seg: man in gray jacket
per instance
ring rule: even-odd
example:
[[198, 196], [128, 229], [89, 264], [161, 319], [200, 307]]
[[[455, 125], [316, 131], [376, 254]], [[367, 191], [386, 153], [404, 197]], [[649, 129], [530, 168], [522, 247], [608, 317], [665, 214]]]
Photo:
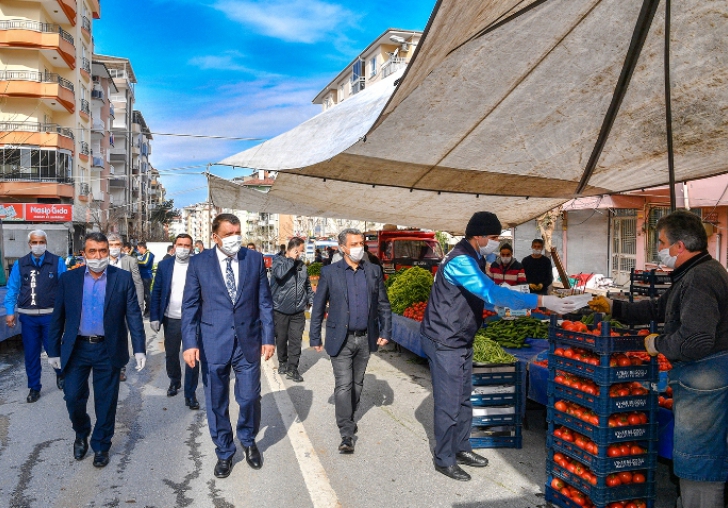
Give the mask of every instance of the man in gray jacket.
[[[109, 244], [109, 265], [122, 269], [131, 273], [132, 278], [142, 313], [144, 312], [144, 288], [140, 274], [137, 260], [132, 256], [128, 256], [122, 252], [123, 243], [119, 234], [112, 233], [107, 236]], [[120, 381], [126, 381], [126, 368], [121, 368], [120, 377]]]
[[274, 319], [279, 365], [279, 374], [285, 373], [287, 377], [297, 382], [302, 382], [303, 378], [298, 371], [301, 348], [302, 336], [305, 326], [305, 309], [313, 303], [314, 294], [310, 282], [306, 266], [300, 258], [305, 251], [304, 242], [301, 238], [294, 237], [290, 240], [285, 253], [274, 257], [272, 265], [271, 288], [274, 306]]

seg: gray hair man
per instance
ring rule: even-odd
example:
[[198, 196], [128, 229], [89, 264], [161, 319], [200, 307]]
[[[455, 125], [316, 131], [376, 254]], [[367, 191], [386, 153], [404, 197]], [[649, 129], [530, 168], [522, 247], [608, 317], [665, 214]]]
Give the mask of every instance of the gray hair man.
[[[130, 272], [132, 277], [140, 307], [143, 311], [144, 297], [144, 288], [140, 274], [137, 259], [122, 252], [123, 242], [121, 236], [116, 233], [112, 233], [107, 236], [109, 244], [109, 265]], [[120, 374], [120, 381], [126, 381], [126, 367], [122, 367]]]
[[392, 319], [390, 306], [383, 280], [382, 270], [364, 258], [364, 237], [359, 229], [345, 229], [338, 235], [339, 249], [344, 259], [322, 268], [311, 314], [310, 343], [319, 353], [323, 348], [321, 330], [328, 303], [329, 307], [326, 323], [326, 334], [325, 348], [331, 359], [335, 380], [335, 410], [337, 423], [342, 441], [338, 448], [340, 453], [350, 454], [354, 452], [354, 435], [358, 431], [355, 416], [363, 388], [365, 372], [371, 353], [376, 351], [379, 347], [387, 344], [391, 336]]
[[[67, 270], [64, 260], [58, 256], [47, 251], [47, 233], [40, 229], [35, 229], [28, 234], [28, 244], [30, 252], [15, 263], [11, 271], [4, 303], [6, 312], [6, 324], [10, 327], [16, 326], [16, 306], [22, 328], [21, 332], [24, 349], [26, 373], [28, 378], [29, 393], [26, 400], [29, 404], [39, 400], [41, 388], [41, 367], [40, 356], [43, 347], [47, 352], [49, 328], [57, 291], [59, 276]], [[56, 369], [56, 383], [59, 390], [63, 389], [64, 381], [60, 369]]]
[[673, 363], [669, 383], [673, 390], [675, 424], [673, 448], [674, 473], [679, 477], [683, 508], [722, 508], [725, 482], [728, 470], [728, 337], [728, 275], [725, 268], [707, 252], [707, 235], [699, 217], [689, 211], [676, 211], [660, 219], [657, 224], [659, 257], [663, 265], [671, 269], [672, 287], [658, 299], [630, 303], [598, 297], [589, 304], [597, 311], [611, 311], [614, 318], [626, 323], [665, 323], [663, 332], [645, 337], [645, 349], [651, 355], [663, 354]]

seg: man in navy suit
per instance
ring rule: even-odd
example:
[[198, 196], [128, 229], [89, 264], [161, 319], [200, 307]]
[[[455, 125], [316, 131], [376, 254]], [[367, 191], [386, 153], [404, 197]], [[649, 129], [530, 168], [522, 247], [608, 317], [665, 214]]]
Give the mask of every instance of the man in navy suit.
[[[133, 279], [129, 272], [109, 266], [109, 245], [106, 236], [100, 233], [89, 233], [85, 239], [86, 267], [66, 272], [60, 279], [49, 331], [48, 360], [51, 366], [62, 371], [65, 378], [64, 391], [66, 404], [76, 437], [74, 444], [74, 458], [82, 461], [88, 449], [88, 436], [91, 435], [91, 446], [95, 453], [93, 466], [104, 467], [109, 463], [109, 451], [114, 430], [121, 369], [129, 362], [128, 335], [130, 331], [137, 372], [146, 365], [146, 340], [141, 312]], [[91, 421], [86, 409], [89, 393], [88, 379], [92, 370], [96, 423], [91, 434]]]
[[[181, 318], [182, 300], [193, 240], [189, 234], [181, 233], [175, 239], [173, 256], [162, 261], [158, 264], [151, 297], [150, 326], [157, 333], [163, 324], [166, 370], [170, 383], [167, 393], [168, 397], [176, 396], [181, 387], [182, 375], [180, 364], [180, 352], [182, 340], [181, 325]], [[199, 366], [191, 367], [185, 364], [184, 387], [185, 405], [194, 411], [200, 408], [195, 392], [198, 386], [199, 372]]]
[[339, 251], [343, 253], [343, 259], [323, 268], [315, 296], [311, 314], [310, 343], [319, 353], [322, 348], [321, 328], [328, 302], [329, 308], [326, 324], [326, 351], [330, 356], [335, 378], [335, 409], [337, 422], [342, 440], [338, 450], [342, 453], [349, 454], [354, 452], [353, 436], [358, 430], [354, 418], [360, 399], [366, 369], [370, 354], [389, 342], [392, 327], [391, 309], [384, 284], [382, 270], [364, 258], [364, 237], [358, 229], [345, 229], [338, 235]]
[[262, 254], [241, 247], [242, 243], [240, 220], [233, 214], [220, 214], [214, 220], [212, 226], [215, 248], [206, 250], [191, 258], [187, 273], [182, 306], [182, 336], [185, 362], [192, 368], [200, 360], [206, 399], [208, 424], [218, 459], [214, 471], [215, 477], [224, 478], [230, 475], [236, 450], [229, 415], [229, 389], [231, 368], [235, 375], [235, 397], [240, 407], [237, 425], [237, 436], [244, 448], [247, 462], [254, 469], [262, 468], [262, 457], [254, 441], [260, 428], [261, 356], [268, 360], [275, 350], [272, 300]]

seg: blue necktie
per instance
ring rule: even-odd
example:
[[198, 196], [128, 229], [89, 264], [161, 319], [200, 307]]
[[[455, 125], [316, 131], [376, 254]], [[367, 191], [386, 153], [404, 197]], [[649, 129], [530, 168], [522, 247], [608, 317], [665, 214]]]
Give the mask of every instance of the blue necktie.
[[236, 290], [234, 273], [232, 267], [232, 258], [228, 257], [226, 260], [227, 264], [226, 271], [226, 286], [232, 303], [235, 303]]

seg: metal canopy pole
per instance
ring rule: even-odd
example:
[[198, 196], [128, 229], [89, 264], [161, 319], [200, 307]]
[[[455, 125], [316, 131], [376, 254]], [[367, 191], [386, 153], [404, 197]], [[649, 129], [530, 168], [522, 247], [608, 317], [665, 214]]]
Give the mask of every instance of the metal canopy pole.
[[579, 184], [576, 190], [576, 194], [581, 194], [586, 187], [595, 169], [611, 131], [615, 120], [627, 91], [632, 76], [651, 26], [656, 11], [661, 0], [644, 0], [632, 37], [625, 61], [616, 85], [614, 94], [604, 119], [594, 148], [585, 168]]
[[671, 0], [666, 0], [665, 11], [665, 37], [664, 60], [665, 95], [666, 107], [666, 125], [667, 147], [667, 154], [669, 179], [670, 195], [670, 210], [674, 212], [676, 208], [675, 173], [672, 122], [671, 97], [670, 62], [670, 29], [671, 7]]

